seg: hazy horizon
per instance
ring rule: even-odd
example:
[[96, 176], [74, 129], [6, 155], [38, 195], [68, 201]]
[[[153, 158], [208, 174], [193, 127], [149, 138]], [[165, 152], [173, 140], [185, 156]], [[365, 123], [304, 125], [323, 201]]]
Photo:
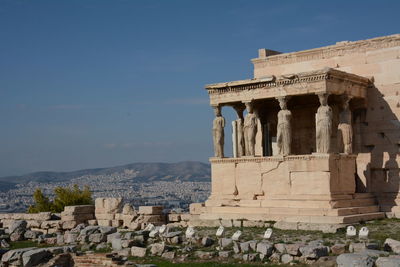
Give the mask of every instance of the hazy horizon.
[[[205, 84], [252, 78], [253, 67], [250, 60], [257, 57], [258, 49], [263, 48], [286, 52], [315, 48], [346, 40], [354, 41], [398, 33], [400, 1], [366, 1], [360, 2], [337, 1], [333, 4], [320, 1], [282, 1], [276, 2], [256, 0], [187, 1], [181, 0], [161, 1], [115, 1], [91, 0], [49, 1], [0, 0], [0, 123], [0, 177], [40, 171], [67, 171], [121, 165], [138, 162], [165, 162], [198, 161], [206, 163], [213, 153], [211, 131], [213, 112], [209, 105]], [[224, 107], [221, 112], [227, 121], [225, 146], [226, 154], [231, 155], [230, 122], [234, 116], [233, 108]]]

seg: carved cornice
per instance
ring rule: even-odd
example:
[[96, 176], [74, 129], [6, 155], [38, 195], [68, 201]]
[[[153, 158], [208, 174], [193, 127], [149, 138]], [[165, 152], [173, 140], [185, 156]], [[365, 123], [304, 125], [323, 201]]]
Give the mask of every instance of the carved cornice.
[[278, 156], [264, 157], [252, 157], [230, 158], [217, 158], [213, 157], [208, 160], [213, 164], [236, 163], [240, 163], [253, 162], [257, 163], [274, 161], [275, 162], [291, 161], [300, 160], [313, 160], [326, 159], [333, 158], [331, 159], [347, 158], [356, 159], [356, 155], [333, 154], [321, 154], [313, 153], [315, 154], [301, 155]]
[[301, 83], [310, 83], [329, 80], [347, 81], [367, 87], [371, 81], [367, 78], [330, 68], [325, 68], [325, 69], [309, 72], [281, 76], [277, 78], [274, 76], [267, 78], [250, 79], [246, 80], [237, 81], [222, 83], [210, 84], [205, 87], [210, 95], [246, 91], [264, 88], [266, 89], [276, 87], [281, 87]]
[[341, 56], [348, 54], [358, 53], [363, 53], [367, 51], [375, 50], [385, 48], [400, 46], [400, 34], [396, 34], [387, 36], [364, 40], [351, 42], [339, 42], [334, 45], [328, 46], [312, 49], [295, 52], [278, 54], [265, 57], [252, 59], [253, 64], [261, 64], [266, 66], [270, 66], [293, 63], [314, 60], [323, 59]]

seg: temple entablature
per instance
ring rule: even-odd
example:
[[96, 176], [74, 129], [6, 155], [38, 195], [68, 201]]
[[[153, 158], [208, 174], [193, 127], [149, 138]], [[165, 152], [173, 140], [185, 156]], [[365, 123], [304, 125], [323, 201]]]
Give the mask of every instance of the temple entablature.
[[368, 87], [373, 84], [369, 78], [364, 77], [330, 68], [325, 68], [320, 70], [279, 76], [276, 77], [272, 75], [268, 77], [251, 79], [221, 83], [210, 84], [205, 87], [209, 94], [211, 105], [233, 105], [237, 102], [249, 102], [255, 100], [262, 99], [275, 98], [285, 96], [294, 96], [316, 94], [324, 93], [338, 95], [346, 94], [355, 98], [366, 98]]

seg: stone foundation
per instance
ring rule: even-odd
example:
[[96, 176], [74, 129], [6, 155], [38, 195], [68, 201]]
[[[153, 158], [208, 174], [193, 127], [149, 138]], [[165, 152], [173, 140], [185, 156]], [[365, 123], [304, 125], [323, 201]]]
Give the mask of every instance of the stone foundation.
[[204, 205], [192, 205], [190, 210], [194, 221], [233, 220], [245, 220], [257, 222], [273, 221], [290, 223], [292, 229], [299, 229], [299, 223], [309, 224], [301, 227], [310, 229], [314, 228], [320, 229], [319, 224], [341, 225], [385, 217], [380, 210], [374, 195], [370, 193], [356, 193], [355, 175], [356, 169], [355, 156], [349, 155], [327, 154], [313, 154], [282, 157], [263, 157], [211, 159], [212, 169], [212, 193]]

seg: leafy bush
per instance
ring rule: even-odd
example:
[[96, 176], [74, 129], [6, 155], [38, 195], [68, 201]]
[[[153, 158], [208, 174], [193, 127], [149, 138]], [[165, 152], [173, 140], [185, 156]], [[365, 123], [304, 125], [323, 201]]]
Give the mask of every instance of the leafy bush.
[[66, 187], [56, 187], [54, 190], [55, 196], [53, 202], [41, 192], [43, 191], [39, 188], [34, 192], [33, 196], [35, 204], [29, 207], [28, 210], [29, 213], [48, 212], [62, 212], [65, 206], [82, 205], [86, 205], [93, 204], [92, 195], [90, 191], [88, 186], [86, 186], [81, 190], [78, 185], [74, 185], [72, 188]]

